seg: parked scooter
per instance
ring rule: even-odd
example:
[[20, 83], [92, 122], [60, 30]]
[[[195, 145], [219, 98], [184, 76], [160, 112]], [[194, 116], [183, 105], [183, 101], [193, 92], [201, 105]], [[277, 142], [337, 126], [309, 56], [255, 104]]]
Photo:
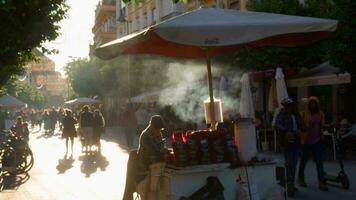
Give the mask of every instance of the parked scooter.
[[336, 128], [332, 128], [334, 129], [331, 131], [333, 139], [335, 142], [335, 147], [336, 153], [339, 163], [340, 167], [340, 171], [337, 176], [334, 176], [326, 174], [324, 176], [326, 181], [329, 182], [341, 183], [342, 188], [347, 189], [351, 188], [350, 187], [350, 184], [349, 179], [345, 172], [344, 167], [343, 161], [342, 144], [342, 139], [338, 133]]

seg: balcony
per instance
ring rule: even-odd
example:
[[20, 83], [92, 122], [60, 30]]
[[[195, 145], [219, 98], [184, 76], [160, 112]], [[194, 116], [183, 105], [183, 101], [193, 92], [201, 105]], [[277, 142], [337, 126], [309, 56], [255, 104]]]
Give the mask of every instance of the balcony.
[[96, 8], [95, 13], [95, 22], [97, 23], [101, 21], [106, 18], [107, 15], [116, 15], [116, 4], [111, 4], [113, 3], [107, 4], [99, 3]]

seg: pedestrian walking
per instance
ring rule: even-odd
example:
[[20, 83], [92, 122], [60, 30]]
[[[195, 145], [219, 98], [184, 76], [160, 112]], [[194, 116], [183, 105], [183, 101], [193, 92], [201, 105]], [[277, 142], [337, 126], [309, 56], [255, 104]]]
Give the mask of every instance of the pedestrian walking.
[[98, 150], [98, 152], [101, 152], [101, 144], [100, 140], [101, 136], [105, 131], [105, 121], [103, 116], [100, 111], [98, 109], [94, 111], [93, 120], [93, 141], [96, 146], [97, 146]]
[[120, 114], [119, 121], [119, 123], [124, 132], [126, 141], [126, 144], [129, 148], [133, 147], [133, 139], [136, 129], [137, 124], [136, 121], [134, 114], [133, 107], [131, 103], [129, 103]]
[[75, 124], [77, 124], [77, 120], [72, 116], [72, 111], [70, 110], [65, 110], [65, 115], [61, 122], [63, 126], [62, 136], [65, 140], [66, 151], [65, 156], [66, 157], [68, 153], [68, 143], [70, 139], [71, 145], [71, 158], [73, 155], [74, 137], [77, 137], [76, 129], [75, 128]]
[[49, 113], [49, 125], [50, 125], [49, 129], [51, 134], [53, 135], [55, 130], [56, 124], [58, 119], [58, 115], [57, 112], [53, 106], [51, 110]]
[[36, 113], [36, 118], [35, 122], [36, 120], [36, 125], [40, 126], [39, 127], [39, 130], [43, 129], [42, 128], [42, 120], [43, 122], [42, 117], [42, 112], [39, 110], [37, 110]]
[[322, 128], [325, 123], [325, 119], [324, 114], [321, 110], [318, 98], [314, 96], [309, 98], [307, 107], [306, 108], [302, 115], [306, 130], [302, 135], [302, 151], [300, 164], [299, 168], [298, 179], [299, 186], [306, 187], [304, 171], [311, 152], [315, 161], [318, 176], [319, 184], [319, 189], [323, 191], [327, 191], [328, 189], [324, 176], [323, 161], [322, 157], [323, 153], [322, 142], [321, 142], [323, 137], [322, 132]]
[[16, 123], [11, 127], [11, 131], [17, 136], [24, 139], [27, 143], [29, 140], [29, 134], [28, 125], [25, 121], [24, 123], [23, 120], [21, 116], [19, 116], [18, 118], [17, 116]]
[[49, 134], [48, 133], [50, 129], [50, 116], [48, 110], [44, 110], [44, 112], [42, 116], [43, 121], [44, 125], [45, 134]]
[[[59, 127], [60, 131], [61, 130], [63, 129], [62, 120], [65, 116], [66, 114], [63, 108], [61, 107], [58, 111], [57, 116]], [[72, 115], [73, 117], [73, 114]]]
[[297, 190], [294, 185], [295, 179], [296, 166], [298, 161], [299, 156], [300, 140], [301, 134], [303, 130], [303, 124], [302, 119], [296, 107], [296, 103], [293, 98], [288, 97], [288, 98], [283, 99], [281, 103], [283, 107], [277, 116], [276, 120], [275, 127], [281, 139], [281, 148], [283, 152], [284, 156], [287, 174], [287, 192], [288, 196], [293, 197]]
[[82, 141], [82, 149], [87, 153], [89, 153], [91, 151], [91, 147], [93, 144], [93, 116], [92, 112], [89, 111], [89, 107], [90, 106], [86, 105], [82, 108], [82, 112], [80, 114], [80, 134], [83, 140]]

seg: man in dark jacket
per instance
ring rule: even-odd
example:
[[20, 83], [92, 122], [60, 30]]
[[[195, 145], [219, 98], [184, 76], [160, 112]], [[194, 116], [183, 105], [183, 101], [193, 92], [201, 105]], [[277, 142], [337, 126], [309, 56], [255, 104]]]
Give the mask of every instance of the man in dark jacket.
[[129, 157], [127, 165], [127, 170], [125, 190], [123, 200], [132, 200], [136, 185], [145, 178], [145, 172], [147, 172], [151, 164], [164, 161], [166, 149], [164, 147], [164, 141], [162, 138], [162, 132], [161, 132], [164, 127], [163, 119], [158, 115], [152, 116], [149, 124], [147, 128], [141, 133], [139, 143], [139, 147], [137, 151], [131, 151]]
[[91, 150], [91, 145], [93, 145], [93, 116], [92, 112], [89, 111], [89, 105], [88, 107], [87, 105], [82, 108], [82, 111], [80, 115], [80, 134], [83, 139], [83, 146], [85, 147], [85, 151], [88, 152], [92, 151]]
[[295, 100], [289, 97], [282, 100], [281, 104], [284, 106], [277, 116], [276, 122], [275, 126], [280, 136], [281, 146], [284, 155], [287, 173], [287, 193], [290, 197], [294, 196], [296, 189], [294, 185], [295, 179], [295, 175], [296, 167], [298, 160], [298, 158], [301, 134], [304, 128], [302, 120], [300, 114], [297, 112]]

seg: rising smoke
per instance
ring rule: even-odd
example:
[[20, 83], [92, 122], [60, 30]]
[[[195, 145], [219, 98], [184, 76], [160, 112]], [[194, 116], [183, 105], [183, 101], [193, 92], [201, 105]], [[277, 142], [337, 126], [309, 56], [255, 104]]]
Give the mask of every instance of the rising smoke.
[[[171, 106], [177, 116], [183, 121], [196, 122], [200, 122], [204, 120], [204, 100], [208, 99], [208, 91], [206, 75], [206, 65], [193, 62], [187, 62], [185, 63], [172, 63], [168, 65], [167, 76], [168, 84], [167, 82], [168, 87], [164, 89], [160, 95], [158, 102], [160, 106]], [[222, 99], [223, 112], [225, 116], [234, 115], [238, 112], [239, 100], [237, 94], [240, 87], [240, 72], [232, 72], [226, 73], [226, 70], [223, 70], [221, 66], [214, 66], [212, 69], [213, 78], [214, 97]], [[220, 83], [221, 76], [225, 76], [227, 80], [227, 86], [226, 90], [221, 90]]]

